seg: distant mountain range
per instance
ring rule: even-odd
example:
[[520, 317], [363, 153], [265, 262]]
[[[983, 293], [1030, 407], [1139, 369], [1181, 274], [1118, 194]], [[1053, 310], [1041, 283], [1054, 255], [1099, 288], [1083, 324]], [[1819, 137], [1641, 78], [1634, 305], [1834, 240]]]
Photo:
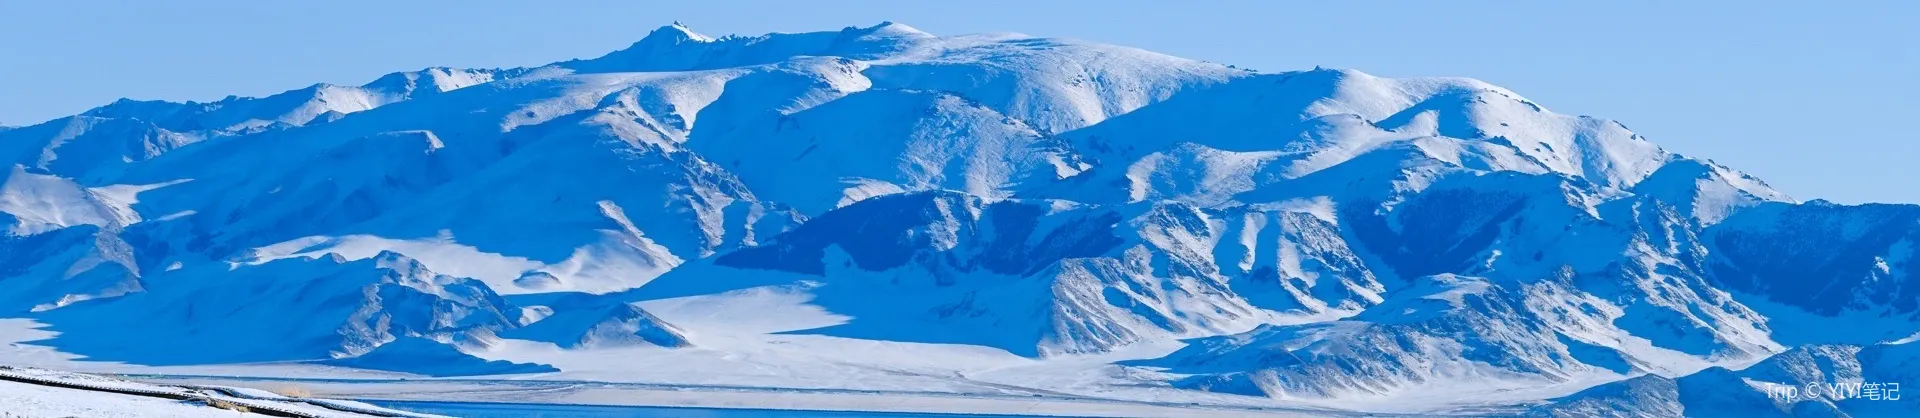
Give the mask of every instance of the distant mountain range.
[[[35, 342], [90, 359], [143, 365], [314, 364], [448, 376], [548, 373], [654, 379], [616, 366], [549, 361], [621, 350], [666, 358], [713, 355], [772, 367], [831, 364], [872, 372], [907, 361], [821, 347], [908, 347], [933, 362], [960, 349], [1099, 376], [1076, 380], [1002, 375], [996, 385], [1081, 395], [1328, 407], [1332, 410], [1449, 413], [1463, 398], [1508, 412], [1549, 416], [1892, 416], [1920, 409], [1918, 392], [1896, 401], [1847, 396], [1776, 397], [1774, 385], [1920, 382], [1920, 280], [1914, 277], [1920, 206], [1799, 202], [1732, 168], [1666, 151], [1616, 121], [1555, 113], [1509, 90], [1466, 78], [1387, 79], [1345, 69], [1260, 73], [1118, 46], [1008, 34], [937, 37], [899, 23], [824, 32], [712, 38], [675, 24], [599, 58], [512, 69], [431, 69], [391, 74], [361, 86], [317, 85], [266, 97], [183, 103], [125, 100], [37, 125], [0, 129], [0, 314], [46, 323], [58, 336]], [[951, 359], [955, 376], [1000, 370]], [[791, 384], [747, 376], [719, 380], [744, 386]], [[1501, 393], [1543, 385], [1565, 390], [1526, 396]], [[538, 357], [511, 348], [546, 347]]]

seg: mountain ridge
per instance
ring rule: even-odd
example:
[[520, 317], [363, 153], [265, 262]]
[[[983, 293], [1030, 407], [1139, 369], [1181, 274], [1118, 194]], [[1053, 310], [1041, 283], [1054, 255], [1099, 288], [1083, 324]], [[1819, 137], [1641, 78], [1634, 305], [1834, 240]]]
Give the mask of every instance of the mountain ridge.
[[[383, 368], [413, 353], [449, 363], [396, 370], [430, 375], [540, 373], [608, 379], [649, 378], [578, 359], [628, 351], [692, 361], [715, 351], [762, 371], [853, 364], [915, 376], [964, 373], [899, 358], [837, 358], [846, 347], [918, 347], [962, 359], [996, 353], [981, 373], [1067, 363], [1097, 377], [1075, 381], [1008, 375], [1001, 385], [1132, 398], [1320, 405], [1363, 412], [1442, 412], [1460, 400], [1382, 401], [1465, 384], [1483, 389], [1457, 398], [1506, 406], [1544, 402], [1533, 413], [1577, 411], [1627, 395], [1660, 400], [1622, 414], [1700, 413], [1725, 402], [1789, 414], [1801, 410], [1730, 388], [1700, 399], [1703, 385], [1807, 347], [1837, 344], [1900, 353], [1920, 330], [1912, 245], [1920, 236], [1920, 207], [1799, 203], [1743, 172], [1665, 150], [1613, 120], [1559, 114], [1503, 88], [1467, 78], [1386, 79], [1347, 69], [1257, 73], [1125, 47], [1009, 34], [938, 36], [888, 22], [827, 32], [710, 37], [675, 23], [602, 57], [495, 71], [437, 68], [389, 74], [362, 86], [318, 85], [269, 96], [194, 103], [123, 100], [55, 121], [0, 131], [0, 154], [13, 164], [0, 188], [0, 286], [31, 291], [0, 300], [0, 312], [49, 324], [62, 335], [32, 342], [95, 359], [154, 365], [219, 364], [223, 358]], [[230, 298], [286, 298], [274, 314], [348, 319], [190, 356], [127, 352], [104, 333], [129, 319], [268, 314], [191, 295], [228, 293]], [[139, 337], [162, 347], [276, 322], [231, 322], [228, 331], [162, 321]], [[789, 318], [747, 318], [681, 303], [690, 299], [746, 311], [788, 312]], [[1819, 405], [1871, 415], [1886, 405], [1830, 401]], [[1513, 400], [1500, 392], [1544, 386], [1560, 392]], [[792, 381], [747, 374], [737, 384]]]

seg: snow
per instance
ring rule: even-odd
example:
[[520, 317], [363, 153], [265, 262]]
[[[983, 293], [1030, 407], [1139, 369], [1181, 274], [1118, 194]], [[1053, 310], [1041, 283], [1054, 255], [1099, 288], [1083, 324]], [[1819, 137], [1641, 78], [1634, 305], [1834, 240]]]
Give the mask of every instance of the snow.
[[[1920, 210], [1908, 205], [1801, 204], [1750, 176], [1706, 160], [1669, 153], [1615, 121], [1553, 112], [1511, 91], [1468, 78], [1384, 78], [1349, 69], [1256, 73], [1119, 46], [1005, 33], [943, 36], [889, 22], [822, 32], [712, 37], [675, 23], [605, 56], [516, 69], [431, 68], [390, 74], [360, 86], [317, 85], [265, 97], [182, 103], [125, 100], [44, 124], [0, 131], [0, 224], [0, 327], [11, 360], [76, 370], [283, 379], [311, 375], [342, 394], [396, 392], [451, 399], [823, 408], [838, 404], [908, 411], [1111, 413], [1138, 407], [1155, 416], [1228, 412], [1389, 413], [1633, 412], [1596, 407], [1625, 397], [1659, 411], [1753, 398], [1742, 388], [1701, 389], [1752, 377], [1740, 369], [1787, 362], [1812, 345], [1853, 345], [1861, 363], [1902, 364], [1903, 342], [1920, 335], [1920, 286], [1911, 285]], [[1879, 409], [1841, 401], [1824, 406], [1869, 414]]]
[[333, 418], [380, 416], [393, 417], [435, 417], [435, 415], [415, 414], [350, 402], [289, 397], [255, 389], [215, 387], [185, 387], [150, 384], [98, 376], [41, 369], [5, 367], [0, 370], [0, 405], [6, 405], [6, 412], [14, 416], [157, 417], [265, 416], [260, 414], [236, 411], [234, 407], [216, 407], [221, 404], [250, 409], [280, 411]]
[[458, 244], [449, 236], [412, 240], [395, 240], [367, 235], [351, 235], [337, 238], [317, 236], [302, 238], [254, 249], [252, 253], [255, 257], [242, 261], [247, 265], [256, 265], [282, 259], [318, 257], [335, 253], [348, 260], [359, 260], [371, 258], [384, 251], [392, 251], [416, 258], [429, 267], [454, 276], [474, 278], [486, 282], [492, 288], [506, 290], [519, 289], [511, 283], [520, 276], [520, 272], [538, 269], [542, 264], [521, 258], [481, 252], [471, 247]]
[[[86, 116], [147, 121], [167, 130], [177, 132], [203, 131], [215, 135], [255, 132], [289, 126], [299, 126], [317, 122], [328, 122], [339, 117], [419, 97], [429, 96], [522, 74], [525, 70], [489, 70], [430, 68], [419, 71], [390, 74], [363, 86], [345, 86], [321, 84], [264, 97], [230, 97], [210, 103], [123, 100], [83, 112]], [[428, 86], [421, 86], [423, 78]]]
[[7, 405], [8, 413], [28, 417], [43, 417], [77, 416], [111, 418], [124, 417], [199, 417], [220, 416], [221, 410], [211, 410], [207, 407], [187, 404], [172, 400], [122, 395], [106, 395], [83, 391], [5, 381], [0, 381], [0, 405]]
[[15, 235], [32, 235], [78, 225], [111, 226], [116, 227], [139, 222], [139, 217], [129, 208], [140, 187], [108, 187], [97, 191], [84, 188], [68, 179], [55, 176], [31, 173], [21, 166], [14, 166], [0, 186], [0, 211], [15, 219], [8, 232]]

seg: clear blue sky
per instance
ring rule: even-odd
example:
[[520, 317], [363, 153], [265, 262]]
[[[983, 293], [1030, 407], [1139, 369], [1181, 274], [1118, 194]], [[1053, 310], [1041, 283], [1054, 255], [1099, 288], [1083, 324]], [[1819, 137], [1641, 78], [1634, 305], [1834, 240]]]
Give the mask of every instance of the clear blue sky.
[[1360, 70], [1383, 76], [1470, 76], [1508, 87], [1556, 111], [1617, 119], [1673, 151], [1712, 159], [1754, 174], [1795, 197], [1850, 202], [1920, 202], [1920, 19], [1920, 6], [1912, 1], [1315, 1], [1070, 1], [1064, 0], [878, 1], [435, 1], [365, 0], [298, 1], [212, 0], [185, 1], [0, 1], [0, 124], [25, 126], [123, 98], [211, 101], [230, 94], [262, 95], [322, 82], [359, 84], [388, 72], [433, 66], [514, 67], [597, 55], [626, 46], [654, 28], [677, 20], [710, 35], [829, 30], [893, 19], [939, 35], [999, 31], [1093, 40], [1269, 71], [1327, 66]]

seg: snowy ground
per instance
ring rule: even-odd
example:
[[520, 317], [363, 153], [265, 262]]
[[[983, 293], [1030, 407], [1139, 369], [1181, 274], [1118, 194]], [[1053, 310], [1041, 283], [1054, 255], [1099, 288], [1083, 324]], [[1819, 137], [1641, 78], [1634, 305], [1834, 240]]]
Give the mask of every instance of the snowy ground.
[[[1117, 360], [1161, 356], [1179, 346], [1146, 346], [1100, 356], [1064, 357], [1038, 360], [975, 346], [889, 342], [779, 333], [786, 329], [832, 320], [829, 313], [805, 311], [805, 305], [780, 303], [788, 295], [750, 292], [721, 297], [688, 298], [647, 303], [647, 307], [696, 331], [696, 348], [627, 347], [587, 350], [562, 350], [549, 344], [510, 340], [473, 354], [492, 359], [551, 364], [562, 372], [470, 378], [439, 378], [307, 364], [260, 364], [160, 367], [89, 361], [28, 342], [54, 335], [31, 320], [0, 319], [0, 359], [43, 367], [118, 374], [157, 384], [229, 386], [275, 391], [297, 390], [331, 398], [421, 401], [644, 406], [1080, 416], [1352, 416], [1351, 405], [1298, 402], [1175, 389], [1147, 383], [1151, 371], [1112, 365]], [[1360, 410], [1381, 413], [1447, 410], [1462, 414], [1501, 409], [1500, 405], [1561, 395], [1597, 382], [1538, 387], [1494, 384], [1471, 388], [1440, 388]], [[727, 332], [712, 332], [715, 324], [731, 324]], [[736, 312], [754, 312], [753, 318], [741, 318]], [[744, 303], [754, 309], [727, 309]]]
[[165, 385], [131, 381], [94, 375], [27, 368], [0, 367], [0, 406], [9, 417], [205, 417], [217, 416], [385, 417], [421, 418], [433, 416], [386, 409], [358, 402], [323, 399], [294, 398], [263, 390], [205, 385]]
[[65, 417], [70, 416], [111, 418], [118, 417], [197, 417], [210, 416], [220, 411], [201, 405], [195, 405], [173, 400], [68, 389], [7, 381], [0, 381], [0, 405], [4, 405], [9, 417]]
[[719, 408], [926, 413], [1013, 415], [1032, 416], [1193, 417], [1210, 416], [1341, 416], [1345, 414], [1299, 409], [1182, 405], [1059, 396], [1021, 396], [911, 392], [706, 387], [554, 381], [471, 380], [449, 381], [378, 381], [239, 379], [210, 377], [157, 377], [152, 381], [232, 386], [281, 387], [292, 384], [324, 396], [363, 399], [585, 405], [657, 406]]
[[[257, 364], [216, 366], [160, 367], [85, 361], [46, 347], [21, 342], [51, 335], [28, 320], [0, 320], [0, 334], [11, 342], [0, 348], [0, 358], [50, 367], [126, 374], [130, 378], [155, 384], [236, 387], [280, 392], [299, 391], [328, 398], [541, 404], [605, 405], [938, 413], [1142, 417], [1211, 416], [1336, 416], [1345, 414], [1321, 410], [1258, 405], [1259, 399], [1196, 393], [1192, 395], [1222, 399], [1143, 402], [1030, 388], [1038, 383], [1115, 379], [1085, 370], [1100, 358], [1040, 362], [976, 347], [876, 342], [803, 335], [788, 336], [795, 344], [735, 342], [737, 348], [764, 347], [732, 353], [710, 350], [672, 350], [644, 347], [569, 352], [548, 347], [502, 346], [496, 356], [552, 362], [564, 369], [571, 365], [582, 371], [485, 378], [422, 378], [410, 375], [301, 364]], [[812, 352], [825, 343], [841, 355], [823, 359], [797, 357], [796, 353]], [[846, 363], [853, 357], [875, 358], [892, 369]], [[982, 368], [990, 380], [972, 380], [956, 368]], [[929, 360], [929, 352], [940, 352], [951, 363], [944, 366]], [[1000, 383], [1027, 381], [1028, 386]], [[765, 386], [741, 386], [742, 381]]]

